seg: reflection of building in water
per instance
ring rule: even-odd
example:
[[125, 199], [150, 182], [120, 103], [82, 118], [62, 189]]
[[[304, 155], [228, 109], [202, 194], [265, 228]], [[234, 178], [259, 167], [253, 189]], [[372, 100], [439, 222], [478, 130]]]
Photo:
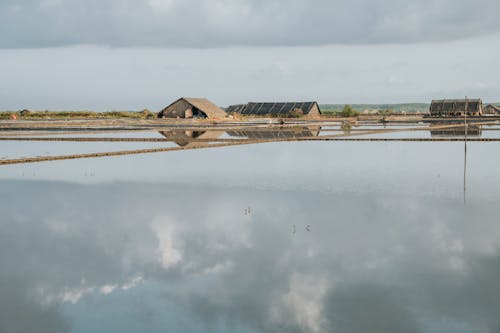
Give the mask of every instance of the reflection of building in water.
[[164, 109], [158, 114], [158, 118], [223, 118], [228, 115], [224, 111], [214, 104], [206, 99], [200, 98], [181, 98], [171, 104]]
[[205, 145], [209, 145], [211, 140], [216, 140], [225, 133], [222, 131], [197, 131], [175, 130], [165, 131], [158, 132], [163, 136], [168, 139], [183, 147], [187, 147], [195, 145], [198, 146]]
[[227, 132], [228, 135], [234, 137], [245, 137], [249, 139], [289, 139], [307, 137], [315, 137], [319, 136], [321, 128], [320, 126], [304, 126], [302, 127], [293, 127], [271, 128], [255, 128], [238, 130], [228, 131]]
[[[460, 126], [448, 128], [441, 128], [433, 129], [431, 125], [430, 130], [432, 137], [465, 137], [465, 126]], [[476, 137], [481, 137], [482, 133], [482, 125], [468, 125], [467, 132], [467, 136]], [[440, 125], [435, 125], [438, 126]]]
[[466, 114], [470, 116], [479, 116], [483, 114], [482, 99], [451, 99], [447, 100], [433, 100], [430, 107], [430, 116], [463, 116]]

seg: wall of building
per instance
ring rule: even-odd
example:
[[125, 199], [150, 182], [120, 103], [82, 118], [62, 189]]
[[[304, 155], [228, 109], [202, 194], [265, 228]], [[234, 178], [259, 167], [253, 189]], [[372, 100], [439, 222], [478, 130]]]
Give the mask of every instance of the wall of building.
[[319, 107], [317, 104], [314, 104], [310, 111], [306, 116], [309, 118], [319, 118], [321, 115]]
[[193, 106], [184, 100], [182, 99], [169, 106], [165, 109], [162, 112], [163, 117], [172, 118], [185, 118], [187, 114], [188, 117], [192, 117], [193, 113]]

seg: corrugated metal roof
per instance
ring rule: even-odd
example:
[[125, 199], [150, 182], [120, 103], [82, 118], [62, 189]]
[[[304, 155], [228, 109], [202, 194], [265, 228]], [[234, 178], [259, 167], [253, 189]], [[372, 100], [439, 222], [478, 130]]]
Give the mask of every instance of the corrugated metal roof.
[[468, 111], [479, 111], [482, 105], [482, 99], [444, 99], [442, 100], [433, 100], [430, 107], [430, 112], [448, 111], [459, 110], [463, 111], [467, 108]]
[[302, 110], [303, 114], [306, 116], [317, 103], [315, 102], [295, 102], [279, 103], [265, 102], [261, 103], [251, 102], [245, 105], [234, 105], [227, 108], [227, 113], [239, 113], [243, 115], [287, 115], [291, 113], [295, 110]]

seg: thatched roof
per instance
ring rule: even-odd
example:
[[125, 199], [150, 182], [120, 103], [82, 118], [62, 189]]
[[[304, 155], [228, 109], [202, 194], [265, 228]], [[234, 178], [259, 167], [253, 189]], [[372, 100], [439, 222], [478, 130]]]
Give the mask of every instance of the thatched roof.
[[208, 118], [223, 118], [227, 116], [226, 112], [213, 103], [207, 99], [203, 98], [196, 98], [182, 97], [169, 105], [160, 112], [159, 117], [172, 106], [180, 101], [184, 101], [206, 114]]
[[268, 115], [283, 116], [292, 114], [293, 111], [297, 110], [301, 110], [304, 115], [306, 115], [311, 111], [314, 106], [317, 106], [319, 111], [319, 105], [315, 102], [298, 102], [276, 103], [271, 102], [263, 103], [256, 103], [252, 102], [245, 105], [234, 105], [227, 108], [227, 113], [238, 113], [244, 115]]

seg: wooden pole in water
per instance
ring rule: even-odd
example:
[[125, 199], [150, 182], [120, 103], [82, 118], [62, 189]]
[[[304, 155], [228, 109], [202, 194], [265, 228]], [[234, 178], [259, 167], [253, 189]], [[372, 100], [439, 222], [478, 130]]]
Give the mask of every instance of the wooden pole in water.
[[466, 179], [467, 159], [467, 139], [468, 131], [467, 122], [468, 104], [467, 96], [466, 95], [465, 101], [465, 105], [464, 124], [464, 131], [465, 129], [464, 136], [464, 206], [466, 203]]

